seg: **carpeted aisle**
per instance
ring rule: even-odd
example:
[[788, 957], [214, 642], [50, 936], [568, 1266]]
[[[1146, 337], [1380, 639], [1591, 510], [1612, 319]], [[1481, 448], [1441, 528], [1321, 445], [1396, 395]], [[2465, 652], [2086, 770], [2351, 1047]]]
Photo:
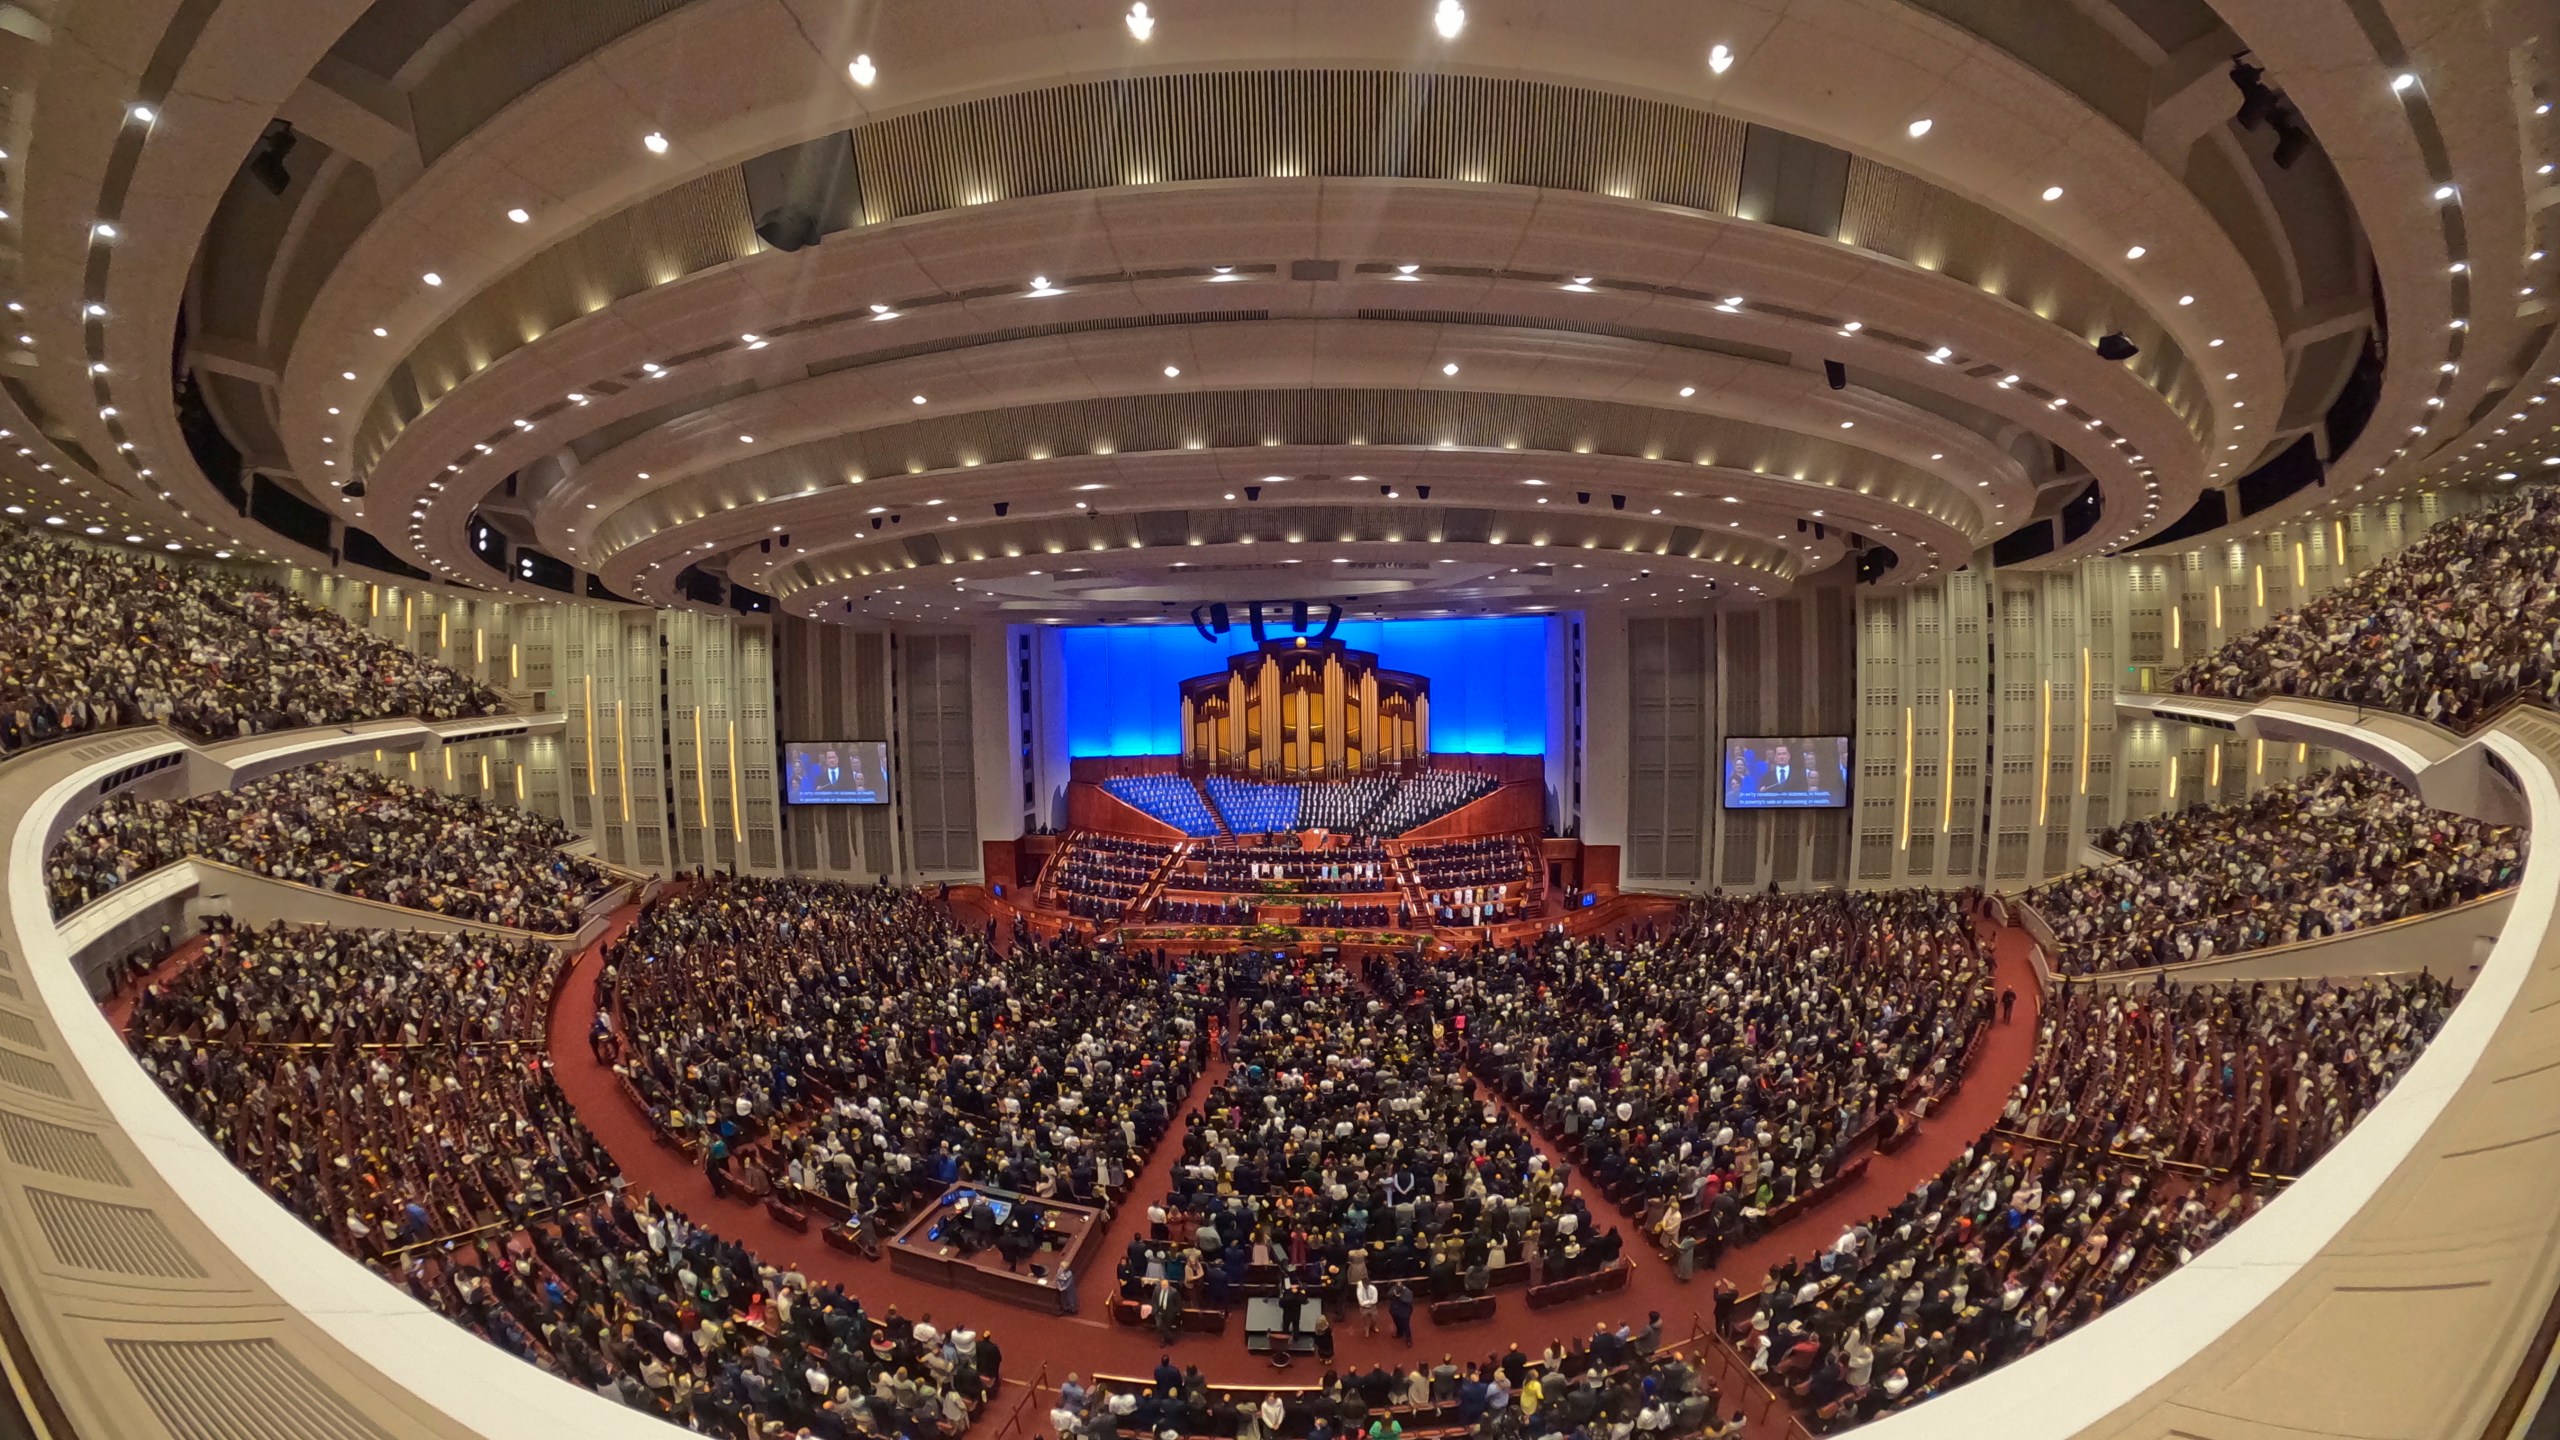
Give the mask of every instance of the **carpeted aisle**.
[[[1146, 1200], [1162, 1194], [1178, 1145], [1159, 1144], [1080, 1284], [1081, 1315], [1049, 1316], [915, 1280], [787, 1230], [756, 1207], [714, 1197], [702, 1172], [655, 1143], [646, 1118], [621, 1094], [613, 1073], [595, 1060], [587, 1044], [601, 941], [578, 957], [550, 1020], [550, 1046], [560, 1085], [637, 1189], [654, 1194], [774, 1263], [793, 1262], [813, 1278], [841, 1285], [875, 1310], [894, 1305], [902, 1314], [969, 1323], [1000, 1338], [1008, 1381], [1025, 1382], [1046, 1368], [1051, 1386], [1068, 1374], [1146, 1375], [1161, 1352], [1151, 1333], [1114, 1324], [1106, 1313], [1114, 1263], [1141, 1224]], [[1856, 1219], [1886, 1208], [1944, 1166], [1996, 1118], [2031, 1057], [2038, 1011], [2023, 933], [2009, 930], [1996, 939], [1998, 984], [2018, 989], [2021, 1003], [2011, 1024], [1994, 1027], [1972, 1077], [1899, 1155], [1874, 1157], [1863, 1181], [1764, 1239], [1728, 1253], [1718, 1268], [1683, 1286], [1642, 1238], [1639, 1222], [1593, 1195], [1593, 1210], [1603, 1229], [1615, 1222], [1625, 1239], [1635, 1270], [1625, 1291], [1539, 1311], [1527, 1310], [1517, 1287], [1499, 1291], [1496, 1319], [1441, 1331], [1418, 1311], [1413, 1346], [1361, 1335], [1357, 1315], [1336, 1322], [1336, 1367], [1434, 1363], [1444, 1354], [1484, 1357], [1516, 1342], [1533, 1352], [1548, 1341], [1661, 1312], [1667, 1336], [1686, 1336], [1693, 1315], [1709, 1312], [1714, 1275], [1729, 1275], [1747, 1293], [1757, 1289], [1770, 1263], [1820, 1249]], [[1282, 1378], [1244, 1349], [1240, 1329], [1221, 1338], [1185, 1337], [1171, 1350], [1176, 1364], [1197, 1365], [1212, 1383], [1250, 1385]], [[1286, 1384], [1311, 1384], [1322, 1369], [1302, 1364], [1285, 1375]], [[618, 937], [638, 913], [627, 907], [610, 922], [604, 938]], [[1025, 1416], [1029, 1434], [1046, 1431], [1037, 1407]], [[1003, 1415], [1022, 1392], [1016, 1388], [991, 1415]], [[1200, 1085], [1212, 1084], [1224, 1065], [1214, 1063]]]

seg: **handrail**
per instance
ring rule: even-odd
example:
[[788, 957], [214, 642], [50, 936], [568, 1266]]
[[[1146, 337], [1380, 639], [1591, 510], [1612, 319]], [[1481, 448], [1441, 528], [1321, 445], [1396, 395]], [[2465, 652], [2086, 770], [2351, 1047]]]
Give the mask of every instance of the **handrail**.
[[[403, 928], [399, 921], [413, 922], [420, 917], [459, 926], [502, 939], [560, 945], [576, 940], [597, 914], [615, 909], [623, 902], [617, 893], [639, 882], [621, 879], [595, 897], [581, 901], [581, 925], [561, 932], [536, 931], [439, 911], [426, 910], [316, 886], [301, 881], [249, 869], [190, 853], [157, 865], [100, 893], [73, 910], [55, 918], [56, 927], [67, 927], [93, 908], [117, 897], [133, 883], [183, 864], [252, 881], [289, 886], [346, 903], [385, 913], [385, 928]], [[597, 903], [610, 898], [613, 904]]]

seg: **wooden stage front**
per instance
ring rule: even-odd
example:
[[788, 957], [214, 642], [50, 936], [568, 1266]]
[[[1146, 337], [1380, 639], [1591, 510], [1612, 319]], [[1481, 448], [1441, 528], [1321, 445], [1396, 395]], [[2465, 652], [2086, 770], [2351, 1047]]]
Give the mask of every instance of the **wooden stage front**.
[[[949, 1188], [894, 1236], [889, 1247], [890, 1266], [900, 1273], [1047, 1313], [1059, 1310], [1058, 1274], [1062, 1266], [1082, 1273], [1090, 1252], [1108, 1230], [1108, 1215], [1100, 1209], [963, 1181]], [[967, 1208], [982, 1195], [1003, 1212], [995, 1232], [1001, 1236], [1020, 1205], [1035, 1206], [1041, 1229], [1041, 1242], [1010, 1264], [1000, 1243], [973, 1248], [962, 1242], [968, 1231]]]

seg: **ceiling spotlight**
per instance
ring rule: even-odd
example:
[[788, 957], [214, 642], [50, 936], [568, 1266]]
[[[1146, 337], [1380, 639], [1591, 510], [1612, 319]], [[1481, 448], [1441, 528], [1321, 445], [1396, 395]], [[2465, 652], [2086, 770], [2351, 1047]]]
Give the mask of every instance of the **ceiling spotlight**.
[[111, 241], [117, 238], [119, 233], [113, 223], [103, 222], [96, 223], [93, 227], [93, 237], [100, 241]]
[[1442, 373], [1446, 376], [1453, 377], [1459, 373], [1459, 366], [1455, 361], [1444, 363]]
[[2130, 261], [2137, 261], [2143, 258], [2147, 253], [2147, 247], [2137, 244], [2129, 248], [2126, 253], [2125, 258]]
[[2405, 93], [2417, 85], [2417, 77], [2411, 72], [2403, 72], [2394, 76], [2390, 83], [2393, 93]]
[[644, 136], [642, 143], [647, 150], [654, 154], [663, 155], [669, 152], [670, 146], [669, 141], [662, 133], [653, 131]]
[[1176, 366], [1168, 365], [1163, 368], [1163, 373], [1166, 378], [1178, 378], [1182, 371]]
[[1697, 389], [1693, 386], [1683, 386], [1678, 393], [1682, 399], [1694, 397]]
[[2138, 348], [2127, 336], [2120, 332], [2109, 332], [2096, 342], [2096, 352], [2101, 358], [2111, 362], [2121, 362], [2132, 358], [2139, 353]]
[[1730, 70], [1735, 60], [1734, 52], [1726, 45], [1720, 43], [1712, 46], [1708, 54], [1707, 62], [1712, 74], [1721, 75]]
[[521, 207], [514, 207], [505, 212], [508, 220], [519, 225], [529, 223], [531, 217], [529, 211]]
[[1130, 7], [1125, 19], [1126, 26], [1133, 37], [1143, 43], [1151, 37], [1156, 22], [1144, 0], [1139, 0]]
[[1467, 15], [1464, 6], [1457, 0], [1440, 0], [1433, 17], [1434, 28], [1444, 40], [1453, 40], [1459, 36], [1465, 26]]
[[439, 273], [430, 271], [422, 275], [422, 282], [430, 287], [440, 287], [444, 282]]
[[377, 338], [387, 338], [388, 332], [386, 328], [378, 326], [372, 328], [372, 334]]
[[856, 85], [867, 88], [873, 84], [877, 77], [877, 69], [869, 55], [866, 53], [857, 55], [848, 66], [849, 76]]
[[912, 403], [920, 406], [927, 403], [927, 397], [921, 394], [917, 394], [911, 397]]
[[2063, 187], [2059, 185], [2052, 185], [2045, 188], [2041, 193], [2041, 199], [2049, 203], [2062, 197], [2065, 192]]
[[2457, 187], [2449, 183], [2438, 186], [2432, 193], [2434, 199], [2440, 202], [2450, 201], [2456, 198], [2458, 194]]
[[1926, 117], [1911, 121], [1907, 127], [1908, 136], [1916, 139], [1925, 136], [1933, 127], [1933, 121]]

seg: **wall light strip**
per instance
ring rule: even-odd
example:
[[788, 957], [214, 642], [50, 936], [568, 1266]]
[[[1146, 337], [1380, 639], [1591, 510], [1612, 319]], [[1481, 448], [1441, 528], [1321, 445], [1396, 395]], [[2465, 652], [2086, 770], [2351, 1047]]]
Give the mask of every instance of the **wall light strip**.
[[599, 794], [598, 774], [599, 770], [598, 737], [595, 708], [593, 674], [585, 675], [585, 728], [587, 769], [589, 780], [589, 794], [592, 799]]
[[744, 838], [739, 773], [736, 723], [732, 718], [727, 724], [727, 741], [733, 841], [742, 843]]
[[1945, 689], [1942, 727], [1944, 734], [1944, 761], [1942, 767], [1943, 786], [1940, 833], [1944, 835], [1950, 832], [1954, 786], [1954, 766], [1956, 741], [1955, 698], [1953, 689]]
[[713, 827], [712, 817], [708, 807], [706, 775], [707, 755], [703, 718], [703, 707], [698, 704], [693, 707], [694, 768], [697, 792], [697, 815], [707, 841]]
[[629, 769], [628, 770], [626, 701], [617, 699], [613, 702], [617, 728], [617, 762], [621, 818], [627, 823], [631, 818]]
[[2037, 823], [2040, 827], [2046, 823], [2049, 797], [2051, 731], [2053, 704], [2053, 683], [2048, 679], [2041, 684], [2041, 715], [2038, 772], [2038, 790]]
[[2092, 652], [2090, 647], [2083, 646], [2080, 653], [2080, 715], [2078, 793], [2085, 797], [2088, 793], [2089, 756], [2093, 721]]
[[2298, 540], [2293, 545], [2294, 580], [2297, 596], [2307, 587], [2306, 552], [2304, 543]]
[[1901, 790], [1899, 848], [1907, 852], [1910, 842], [1914, 759], [1916, 732], [1916, 712], [1914, 707], [1905, 706], [1905, 732], [1902, 753], [1902, 786]]

